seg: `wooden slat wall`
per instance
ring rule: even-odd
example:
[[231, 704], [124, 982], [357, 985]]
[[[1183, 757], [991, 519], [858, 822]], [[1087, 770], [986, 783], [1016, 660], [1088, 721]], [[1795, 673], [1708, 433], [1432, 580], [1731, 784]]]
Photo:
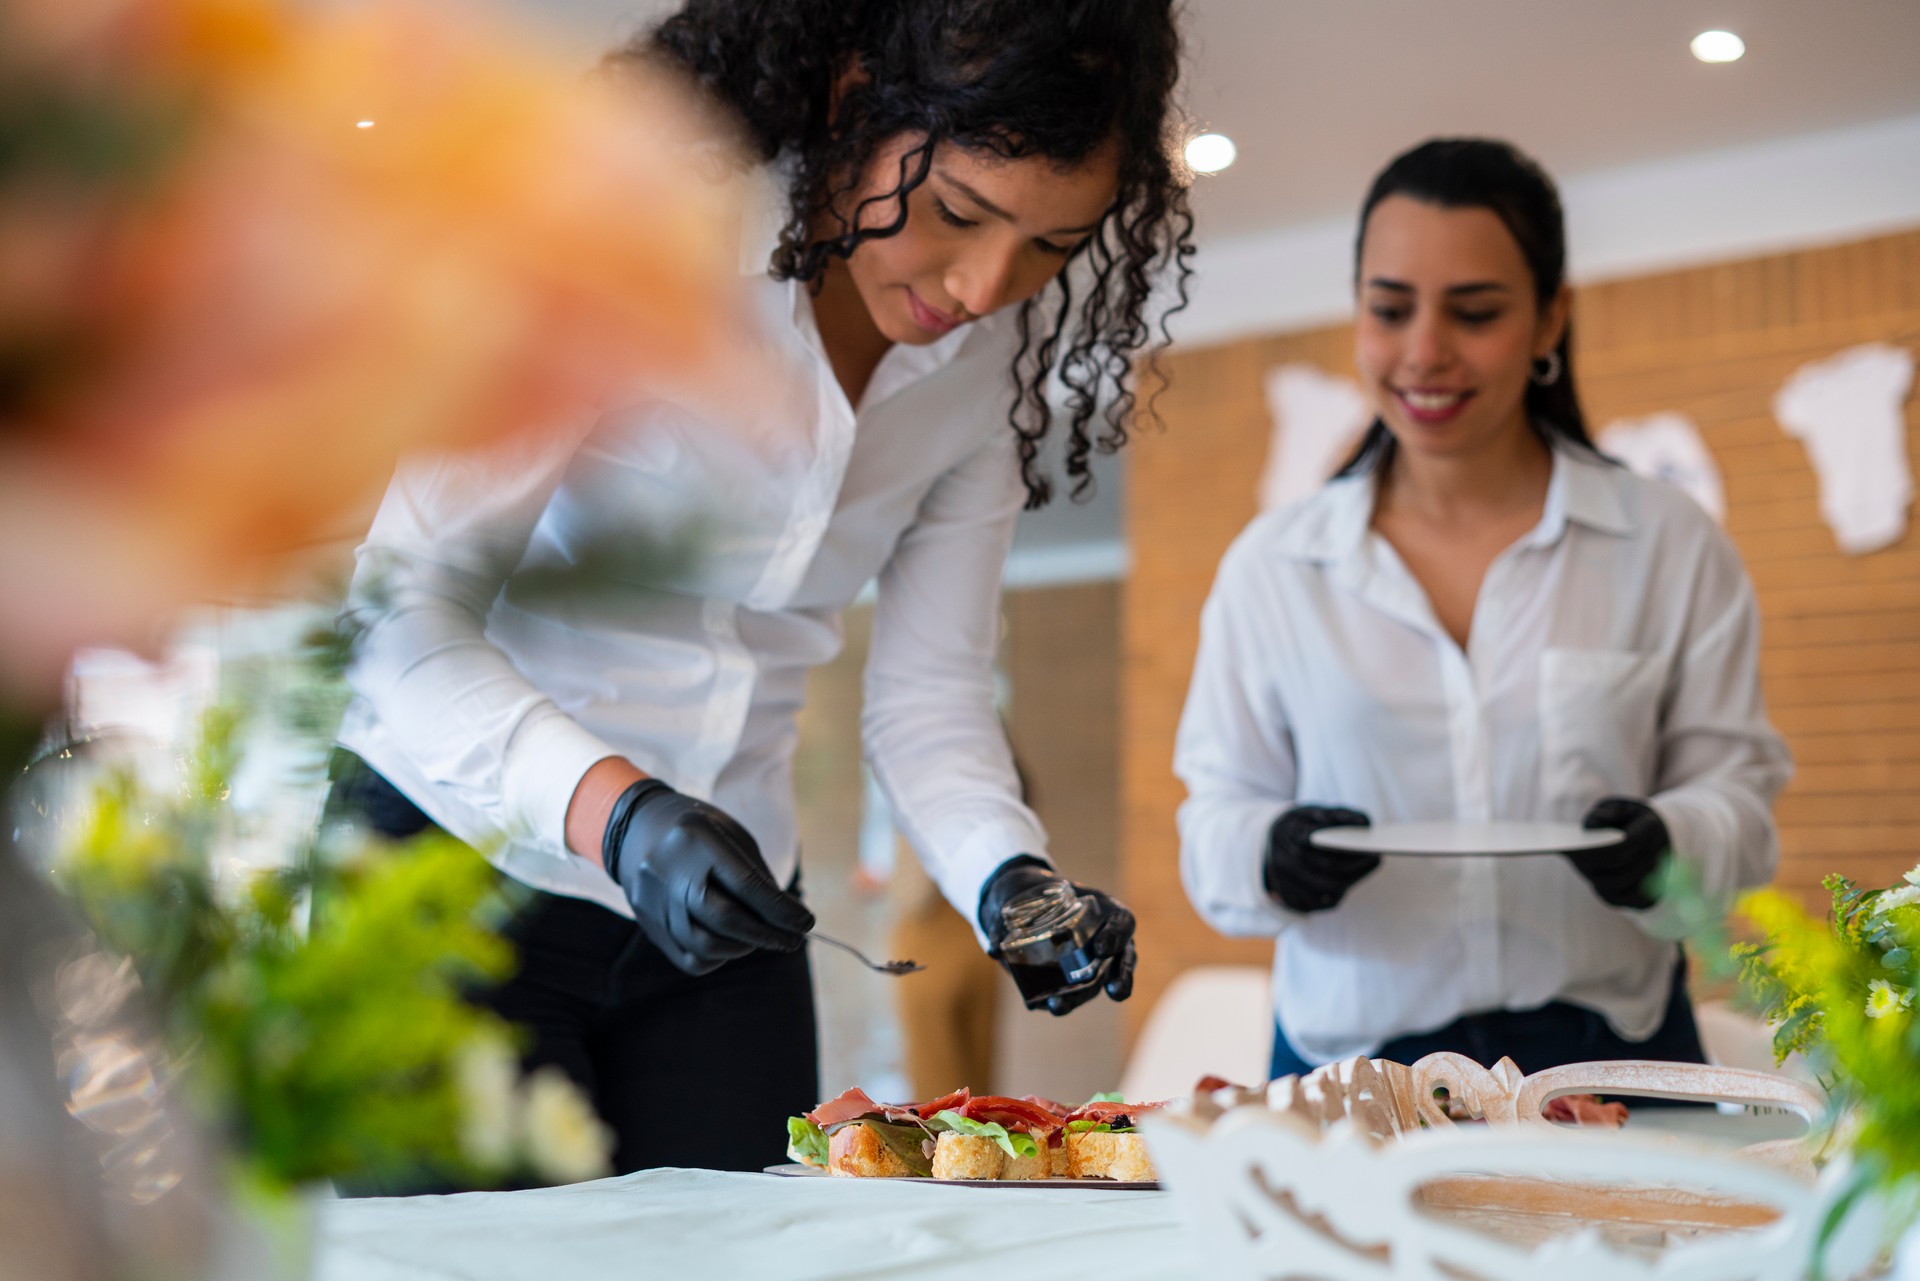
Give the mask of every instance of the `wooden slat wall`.
[[[1694, 419], [1723, 471], [1732, 534], [1755, 580], [1763, 616], [1763, 678], [1770, 712], [1794, 751], [1799, 770], [1777, 806], [1783, 852], [1779, 883], [1816, 902], [1820, 877], [1835, 870], [1871, 883], [1890, 882], [1920, 859], [1920, 532], [1868, 556], [1842, 556], [1818, 511], [1818, 484], [1801, 445], [1772, 420], [1771, 396], [1798, 367], [1864, 341], [1885, 341], [1920, 350], [1920, 229], [1844, 245], [1590, 286], [1578, 292], [1575, 309], [1576, 368], [1585, 408], [1596, 427], [1615, 419], [1673, 409]], [[1261, 381], [1268, 368], [1296, 359], [1351, 374], [1351, 328], [1337, 326], [1168, 355], [1163, 434], [1143, 433], [1129, 461], [1128, 533], [1135, 560], [1123, 606], [1122, 851], [1124, 888], [1139, 915], [1143, 962], [1134, 1026], [1172, 975], [1193, 964], [1267, 960], [1270, 944], [1219, 938], [1193, 913], [1179, 884], [1174, 813], [1184, 793], [1171, 771], [1172, 742], [1195, 650], [1198, 614], [1220, 556], [1256, 509], [1255, 488], [1271, 432]], [[1920, 436], [1920, 397], [1908, 404], [1909, 453]]]

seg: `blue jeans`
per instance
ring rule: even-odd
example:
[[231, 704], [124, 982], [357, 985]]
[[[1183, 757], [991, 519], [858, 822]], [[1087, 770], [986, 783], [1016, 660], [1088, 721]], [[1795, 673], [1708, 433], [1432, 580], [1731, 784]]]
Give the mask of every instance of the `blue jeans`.
[[[1434, 1052], [1454, 1051], [1489, 1067], [1503, 1057], [1511, 1057], [1523, 1073], [1530, 1074], [1567, 1063], [1627, 1059], [1696, 1063], [1706, 1062], [1686, 987], [1687, 966], [1683, 955], [1674, 968], [1666, 1015], [1660, 1027], [1647, 1040], [1636, 1042], [1620, 1037], [1599, 1013], [1569, 1002], [1555, 1001], [1535, 1009], [1519, 1011], [1500, 1010], [1466, 1015], [1438, 1030], [1390, 1039], [1369, 1056], [1407, 1064]], [[1309, 1073], [1316, 1066], [1303, 1059], [1277, 1023], [1269, 1078]], [[1666, 1100], [1638, 1099], [1633, 1106], [1667, 1106]]]

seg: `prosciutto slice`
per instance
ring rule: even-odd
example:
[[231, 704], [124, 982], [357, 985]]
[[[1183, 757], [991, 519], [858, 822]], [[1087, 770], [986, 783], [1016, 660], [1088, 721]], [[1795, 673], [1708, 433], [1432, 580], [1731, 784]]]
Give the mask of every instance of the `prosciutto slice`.
[[1063, 1118], [1062, 1124], [1083, 1120], [1110, 1124], [1118, 1120], [1127, 1120], [1138, 1114], [1166, 1107], [1165, 1101], [1134, 1103], [1097, 1101], [1082, 1105]]
[[1004, 1096], [976, 1096], [969, 1099], [963, 1108], [955, 1109], [970, 1120], [1000, 1124], [1009, 1130], [1049, 1136], [1063, 1126], [1063, 1120], [1058, 1114], [1032, 1102]]
[[924, 1103], [888, 1104], [877, 1103], [856, 1086], [806, 1114], [806, 1119], [823, 1129], [849, 1121], [875, 1116], [892, 1122], [927, 1121], [943, 1109], [964, 1110], [971, 1093], [966, 1087]]

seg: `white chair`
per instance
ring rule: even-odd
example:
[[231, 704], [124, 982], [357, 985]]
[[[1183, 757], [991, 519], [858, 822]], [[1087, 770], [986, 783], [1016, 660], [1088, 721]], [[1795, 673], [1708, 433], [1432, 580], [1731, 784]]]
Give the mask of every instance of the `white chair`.
[[1247, 1086], [1265, 1082], [1270, 1061], [1274, 1026], [1268, 968], [1252, 966], [1200, 966], [1180, 973], [1156, 1002], [1126, 1064], [1120, 1085], [1124, 1097], [1135, 1102], [1187, 1095], [1200, 1078], [1210, 1073]]

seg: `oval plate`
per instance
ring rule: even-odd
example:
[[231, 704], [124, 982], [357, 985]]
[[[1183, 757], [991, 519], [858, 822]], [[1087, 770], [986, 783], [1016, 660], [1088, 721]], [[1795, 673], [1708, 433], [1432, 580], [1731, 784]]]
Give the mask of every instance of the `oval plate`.
[[[1051, 1178], [1020, 1180], [937, 1179], [914, 1176], [852, 1180], [858, 1182], [915, 1183], [939, 1186], [995, 1188], [1071, 1188], [1087, 1191], [1136, 1190], [1160, 1190], [1161, 1183], [1148, 1181], [1119, 1181], [1101, 1178]], [[764, 1173], [795, 1177], [833, 1177], [824, 1170], [799, 1163], [765, 1166]]]
[[1624, 833], [1614, 828], [1585, 829], [1573, 823], [1521, 821], [1477, 822], [1446, 820], [1325, 828], [1313, 833], [1309, 841], [1317, 846], [1346, 852], [1435, 857], [1504, 856], [1548, 854], [1606, 847], [1624, 841]]

